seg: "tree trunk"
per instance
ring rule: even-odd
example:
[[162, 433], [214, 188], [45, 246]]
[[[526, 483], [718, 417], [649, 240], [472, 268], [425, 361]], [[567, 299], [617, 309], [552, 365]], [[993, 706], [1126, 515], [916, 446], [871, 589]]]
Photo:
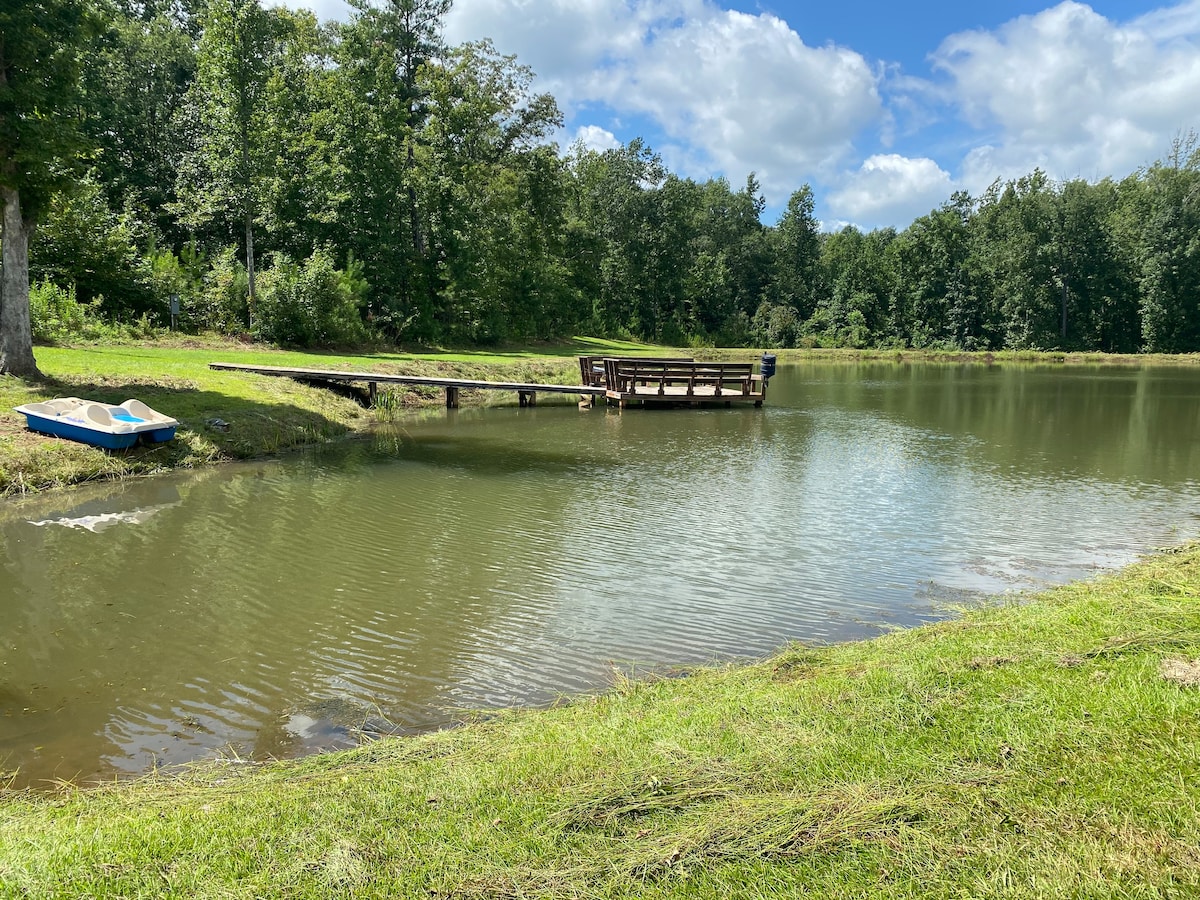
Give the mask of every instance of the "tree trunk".
[[249, 324], [252, 332], [254, 327], [256, 312], [256, 289], [255, 256], [253, 230], [253, 215], [247, 210], [245, 218], [247, 274], [248, 280], [248, 308]]
[[19, 191], [8, 187], [0, 187], [0, 197], [3, 201], [3, 226], [1, 231], [3, 247], [3, 270], [0, 285], [0, 374], [41, 377], [33, 353], [29, 303], [28, 240], [32, 225], [22, 218]]

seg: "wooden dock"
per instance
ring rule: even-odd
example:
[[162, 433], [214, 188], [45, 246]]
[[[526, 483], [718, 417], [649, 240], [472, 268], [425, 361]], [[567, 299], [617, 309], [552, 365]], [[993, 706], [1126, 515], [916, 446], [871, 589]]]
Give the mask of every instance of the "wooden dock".
[[286, 377], [308, 382], [335, 384], [367, 384], [369, 401], [374, 405], [379, 384], [395, 384], [444, 388], [446, 408], [459, 407], [459, 392], [464, 389], [516, 391], [520, 406], [534, 406], [539, 393], [574, 394], [592, 402], [601, 397], [624, 408], [630, 405], [699, 405], [717, 403], [729, 406], [736, 402], [749, 402], [761, 408], [766, 395], [767, 381], [753, 371], [753, 364], [701, 362], [688, 359], [664, 359], [579, 357], [583, 385], [566, 385], [492, 381], [354, 371], [341, 371], [214, 362], [209, 364], [210, 369]]
[[290, 377], [298, 380], [344, 384], [367, 384], [369, 397], [373, 405], [379, 384], [396, 384], [439, 387], [445, 389], [446, 408], [457, 408], [459, 404], [459, 390], [468, 389], [516, 391], [520, 406], [534, 406], [539, 393], [573, 394], [588, 398], [606, 394], [603, 387], [583, 385], [563, 385], [511, 382], [497, 382], [467, 379], [388, 374], [375, 372], [348, 372], [274, 366], [263, 366], [229, 363], [210, 363], [209, 367], [216, 370], [239, 371], [272, 376]]

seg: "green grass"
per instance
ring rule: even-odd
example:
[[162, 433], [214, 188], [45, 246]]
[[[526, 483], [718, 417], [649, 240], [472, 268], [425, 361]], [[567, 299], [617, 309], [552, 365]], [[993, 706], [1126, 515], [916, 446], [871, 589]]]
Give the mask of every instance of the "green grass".
[[1200, 547], [1152, 558], [1114, 576], [967, 613], [959, 619], [848, 645], [792, 648], [765, 662], [618, 684], [610, 692], [541, 711], [516, 711], [452, 731], [372, 743], [357, 750], [259, 766], [229, 762], [120, 785], [48, 795], [10, 794], [0, 806], [0, 885], [7, 896], [188, 897], [1184, 897], [1200, 895], [1200, 584]]

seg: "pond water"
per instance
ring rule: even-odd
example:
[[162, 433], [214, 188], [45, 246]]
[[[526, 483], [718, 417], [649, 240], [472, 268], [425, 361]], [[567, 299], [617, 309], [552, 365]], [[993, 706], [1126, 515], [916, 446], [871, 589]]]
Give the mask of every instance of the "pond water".
[[863, 364], [784, 367], [772, 382], [766, 409], [625, 410], [555, 405], [438, 411], [357, 440], [276, 461], [243, 464], [0, 503], [0, 770], [35, 788], [55, 778], [85, 781], [223, 754], [253, 759], [352, 744], [360, 730], [413, 730], [445, 725], [465, 710], [550, 702], [565, 693], [602, 689], [620, 672], [764, 655], [790, 641], [839, 641], [937, 618], [980, 596], [1067, 580], [1126, 563], [1150, 548], [1180, 543], [1200, 533], [1200, 374], [1190, 369], [1101, 370]]

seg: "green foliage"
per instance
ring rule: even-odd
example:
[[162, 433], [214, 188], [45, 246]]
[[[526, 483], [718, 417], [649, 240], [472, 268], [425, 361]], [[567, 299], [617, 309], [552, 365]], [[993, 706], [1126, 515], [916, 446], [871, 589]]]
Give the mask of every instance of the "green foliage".
[[362, 266], [352, 261], [345, 270], [337, 270], [328, 251], [321, 249], [299, 264], [282, 255], [276, 256], [272, 267], [263, 273], [255, 329], [256, 337], [280, 344], [302, 346], [347, 346], [367, 343], [372, 337], [362, 318], [368, 286], [362, 275]]
[[79, 302], [74, 286], [62, 288], [46, 279], [30, 286], [30, 315], [34, 339], [43, 342], [58, 342], [81, 338], [88, 339], [95, 338], [104, 332], [104, 325], [99, 313], [99, 302]]
[[153, 292], [157, 307], [169, 311], [172, 295], [179, 297], [182, 314], [185, 321], [192, 317], [188, 310], [204, 308], [205, 278], [209, 273], [208, 261], [193, 242], [183, 245], [179, 255], [169, 249], [161, 249], [151, 246], [147, 255]]
[[1125, 234], [1129, 240], [1128, 255], [1139, 288], [1140, 312], [1144, 349], [1151, 352], [1183, 352], [1200, 348], [1200, 146], [1194, 133], [1184, 140], [1177, 141], [1168, 159], [1149, 168], [1136, 181], [1125, 185], [1124, 214], [1136, 225]]
[[77, 341], [111, 341], [155, 339], [161, 331], [146, 315], [123, 322], [114, 322], [102, 309], [102, 297], [88, 302], [79, 300], [74, 285], [63, 287], [44, 279], [30, 287], [30, 308], [32, 332], [36, 341], [49, 344]]
[[186, 322], [196, 329], [216, 331], [225, 334], [242, 334], [249, 330], [248, 279], [245, 266], [237, 260], [235, 247], [225, 247], [215, 254], [203, 284], [203, 289], [195, 298], [192, 306], [182, 307]]
[[110, 209], [98, 184], [87, 178], [71, 192], [61, 192], [53, 196], [43, 225], [35, 232], [31, 247], [31, 269], [35, 277], [72, 285], [83, 302], [97, 301], [103, 314], [112, 319], [129, 320], [148, 314], [156, 315], [164, 311], [156, 308], [150, 266], [140, 252], [141, 230], [130, 215], [118, 215]]
[[761, 346], [772, 348], [788, 348], [797, 346], [802, 332], [802, 322], [799, 312], [795, 307], [764, 302], [755, 313], [752, 324], [755, 342]]
[[182, 240], [185, 236], [170, 208], [177, 200], [175, 188], [176, 175], [188, 145], [179, 114], [196, 69], [195, 39], [189, 29], [195, 25], [183, 2], [148, 2], [132, 4], [124, 15], [113, 10], [83, 72], [83, 89], [87, 98], [85, 132], [93, 151], [90, 156], [92, 175], [114, 209], [121, 210], [135, 207], [160, 233]]
[[24, 216], [35, 223], [56, 189], [70, 183], [83, 142], [80, 130], [82, 101], [79, 78], [85, 49], [100, 23], [90, 0], [27, 0], [0, 6], [0, 68], [5, 76], [0, 82], [0, 185], [21, 193]]

